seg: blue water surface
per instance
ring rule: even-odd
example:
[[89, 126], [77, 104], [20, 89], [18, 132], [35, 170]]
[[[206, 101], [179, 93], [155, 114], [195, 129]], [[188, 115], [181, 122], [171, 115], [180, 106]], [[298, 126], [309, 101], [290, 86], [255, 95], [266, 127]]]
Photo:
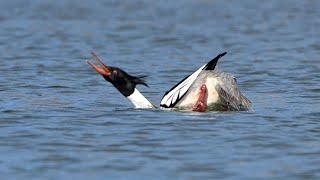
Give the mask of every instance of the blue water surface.
[[[274, 178], [281, 179], [320, 179], [320, 118], [320, 1], [310, 0], [272, 0], [268, 1], [250, 0], [245, 1], [227, 0], [145, 1], [141, 0], [101, 1], [71, 0], [64, 1], [36, 0], [0, 0], [0, 169], [1, 179], [178, 179], [222, 179]], [[134, 75], [147, 75], [150, 88], [139, 86], [139, 90], [154, 103], [158, 104], [163, 94], [176, 83], [222, 51], [229, 52], [218, 64], [219, 69], [232, 73], [237, 77], [240, 88], [253, 103], [253, 110], [249, 112], [220, 112], [200, 113], [170, 112], [158, 110], [137, 110], [113, 87], [96, 74], [85, 62], [93, 50], [99, 54], [107, 65], [118, 66]]]

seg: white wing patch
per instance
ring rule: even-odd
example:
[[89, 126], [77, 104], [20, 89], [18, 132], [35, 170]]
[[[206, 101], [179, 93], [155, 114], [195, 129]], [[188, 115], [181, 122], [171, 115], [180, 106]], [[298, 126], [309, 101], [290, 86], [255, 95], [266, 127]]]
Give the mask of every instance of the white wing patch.
[[173, 108], [178, 101], [183, 97], [189, 89], [200, 73], [206, 65], [207, 64], [205, 64], [196, 71], [180, 82], [167, 92], [166, 92], [161, 101], [160, 106], [166, 108]]

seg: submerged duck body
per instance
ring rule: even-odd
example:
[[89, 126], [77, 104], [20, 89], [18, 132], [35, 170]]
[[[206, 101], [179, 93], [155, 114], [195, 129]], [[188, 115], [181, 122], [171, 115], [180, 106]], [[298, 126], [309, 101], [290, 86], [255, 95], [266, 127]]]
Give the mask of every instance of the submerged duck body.
[[[161, 109], [173, 110], [192, 111], [204, 112], [205, 111], [242, 111], [249, 110], [251, 106], [251, 102], [239, 91], [235, 77], [228, 73], [223, 72], [216, 69], [216, 65], [219, 59], [227, 53], [222, 53], [182, 80], [168, 91], [164, 95], [160, 103]], [[140, 84], [147, 85], [141, 76], [139, 77], [132, 76], [121, 69], [116, 67], [109, 67], [103, 64], [100, 58], [92, 52], [93, 57], [98, 61], [102, 69], [88, 61], [88, 64], [92, 66], [96, 71], [112, 84], [130, 101], [131, 101], [136, 108], [155, 108], [155, 106], [149, 101], [136, 89], [136, 85]]]
[[251, 107], [251, 103], [238, 89], [235, 77], [228, 73], [223, 72], [216, 70], [211, 71], [205, 71], [201, 72], [186, 94], [174, 107], [175, 108], [183, 110], [186, 110], [194, 108], [199, 96], [201, 93], [201, 88], [204, 84], [207, 91], [203, 102], [207, 105], [206, 111], [240, 111], [247, 110]]

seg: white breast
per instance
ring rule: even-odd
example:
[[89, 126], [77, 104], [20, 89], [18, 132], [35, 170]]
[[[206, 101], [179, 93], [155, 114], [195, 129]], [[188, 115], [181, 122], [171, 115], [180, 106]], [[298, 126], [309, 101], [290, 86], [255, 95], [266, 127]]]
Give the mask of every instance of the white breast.
[[137, 108], [154, 108], [154, 105], [147, 100], [136, 88], [133, 93], [129, 96], [127, 98], [132, 102], [136, 109]]

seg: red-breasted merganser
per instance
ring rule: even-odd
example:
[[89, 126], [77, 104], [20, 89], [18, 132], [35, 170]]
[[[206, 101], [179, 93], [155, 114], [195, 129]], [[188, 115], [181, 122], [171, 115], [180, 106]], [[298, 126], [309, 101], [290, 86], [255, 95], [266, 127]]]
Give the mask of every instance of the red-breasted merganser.
[[[251, 103], [239, 90], [237, 86], [237, 82], [235, 77], [228, 73], [222, 72], [215, 68], [219, 59], [227, 53], [225, 52], [220, 54], [206, 64], [201, 67], [193, 73], [185, 78], [164, 94], [164, 95], [160, 103], [160, 108], [163, 109], [193, 111], [201, 112], [210, 111], [245, 111], [250, 109]], [[121, 69], [117, 67], [106, 66], [96, 54], [92, 52], [92, 54], [101, 67], [99, 67], [87, 60], [87, 63], [92, 66], [94, 70], [104, 77], [105, 80], [109, 82], [123, 95], [132, 102], [135, 108], [157, 108], [149, 101], [136, 89], [136, 85], [140, 84], [148, 86], [144, 80], [144, 76], [134, 76], [130, 75]]]

